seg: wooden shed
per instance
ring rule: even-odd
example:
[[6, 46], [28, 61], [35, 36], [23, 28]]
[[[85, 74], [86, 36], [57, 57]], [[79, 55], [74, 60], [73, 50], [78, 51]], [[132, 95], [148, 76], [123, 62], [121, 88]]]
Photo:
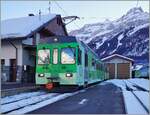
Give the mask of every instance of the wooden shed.
[[132, 77], [132, 70], [131, 68], [133, 63], [133, 59], [117, 54], [113, 54], [113, 55], [103, 58], [102, 61], [106, 63], [109, 73], [109, 79], [127, 79]]

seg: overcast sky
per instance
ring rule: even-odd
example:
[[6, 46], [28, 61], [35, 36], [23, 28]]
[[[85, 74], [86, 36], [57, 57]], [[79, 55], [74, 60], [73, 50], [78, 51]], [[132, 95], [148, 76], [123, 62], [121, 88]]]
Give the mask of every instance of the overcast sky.
[[[75, 29], [79, 29], [81, 27], [85, 24], [90, 23], [103, 22], [105, 19], [114, 20], [120, 17], [124, 14], [130, 9], [137, 6], [138, 4], [138, 8], [140, 5], [144, 11], [149, 12], [149, 1], [139, 1], [137, 5], [137, 1], [60, 1], [54, 2], [56, 1], [51, 1], [51, 5], [50, 3], [51, 9], [51, 13], [60, 14], [63, 16], [70, 16], [74, 15], [80, 17], [80, 20], [77, 20], [71, 23], [67, 26], [67, 30], [70, 31]], [[1, 4], [1, 19], [3, 20], [11, 18], [22, 17], [27, 16], [29, 13], [38, 14], [40, 8], [42, 12], [42, 14], [46, 14], [49, 13], [48, 6], [49, 8], [49, 1], [2, 1]]]

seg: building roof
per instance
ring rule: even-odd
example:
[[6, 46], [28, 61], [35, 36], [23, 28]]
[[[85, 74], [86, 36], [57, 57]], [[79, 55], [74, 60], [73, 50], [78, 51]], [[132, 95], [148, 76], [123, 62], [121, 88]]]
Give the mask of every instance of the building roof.
[[116, 54], [112, 54], [114, 55], [111, 55], [100, 60], [104, 61], [109, 60], [110, 60], [116, 57], [121, 58], [126, 60], [131, 61], [133, 62], [134, 60], [130, 58], [126, 57], [122, 55]]
[[18, 18], [10, 19], [1, 21], [1, 39], [10, 38], [26, 37], [27, 36], [32, 32], [44, 25], [56, 17], [56, 14], [46, 14], [48, 15], [43, 15], [39, 16], [41, 15], [30, 16]]

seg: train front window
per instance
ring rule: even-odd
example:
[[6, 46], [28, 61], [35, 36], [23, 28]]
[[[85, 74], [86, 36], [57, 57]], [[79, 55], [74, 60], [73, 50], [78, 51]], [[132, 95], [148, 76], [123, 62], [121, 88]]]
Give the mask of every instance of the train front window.
[[74, 64], [75, 62], [75, 48], [69, 48], [71, 47], [67, 48], [63, 48], [61, 51], [61, 63], [64, 64]]
[[49, 64], [50, 62], [50, 50], [48, 49], [42, 49], [44, 50], [39, 50], [38, 53], [38, 64]]
[[57, 64], [58, 62], [58, 49], [53, 49], [53, 64]]

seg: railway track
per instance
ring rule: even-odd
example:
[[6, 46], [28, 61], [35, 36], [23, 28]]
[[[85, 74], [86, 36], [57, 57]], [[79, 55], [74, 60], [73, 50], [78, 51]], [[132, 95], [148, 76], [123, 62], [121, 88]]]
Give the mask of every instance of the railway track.
[[[141, 106], [146, 112], [148, 114], [149, 114], [149, 110], [147, 106], [146, 108], [146, 106], [138, 96], [138, 95], [134, 92], [138, 90], [143, 91], [147, 91], [147, 90], [137, 84], [130, 82], [132, 81], [127, 80], [123, 80], [123, 81], [125, 84], [127, 90], [131, 92], [134, 97]], [[129, 87], [129, 85], [130, 84], [134, 87]]]
[[35, 93], [35, 95], [31, 95], [27, 97], [25, 97], [25, 96], [19, 99], [15, 99], [9, 102], [4, 103], [4, 101], [1, 105], [1, 113], [4, 113], [5, 114], [13, 112], [13, 111], [21, 109], [28, 106], [34, 105], [41, 102], [46, 100], [51, 99], [56, 96], [61, 95], [57, 93], [42, 93], [38, 92], [40, 93], [37, 92], [37, 96]]

